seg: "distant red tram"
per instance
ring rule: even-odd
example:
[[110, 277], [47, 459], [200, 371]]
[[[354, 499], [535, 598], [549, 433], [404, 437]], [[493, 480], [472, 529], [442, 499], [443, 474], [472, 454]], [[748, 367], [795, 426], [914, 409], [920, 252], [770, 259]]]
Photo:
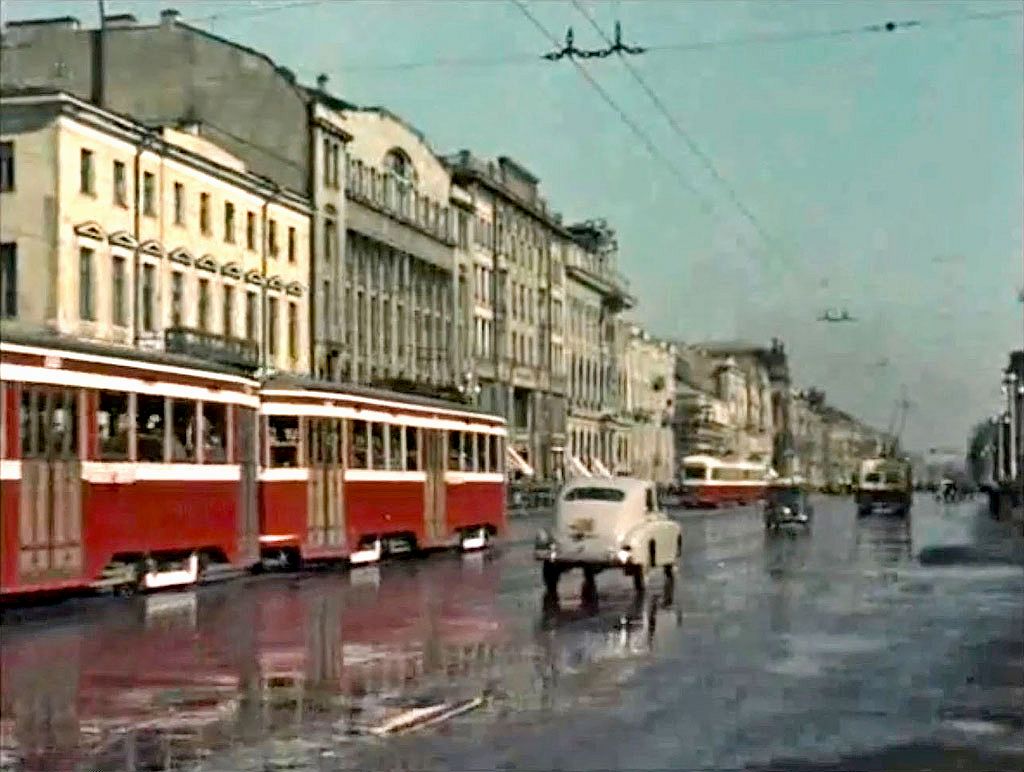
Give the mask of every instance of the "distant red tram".
[[302, 560], [331, 559], [370, 562], [391, 553], [438, 547], [481, 548], [505, 528], [504, 427], [502, 420], [457, 404], [363, 389], [295, 381], [258, 382], [235, 371], [180, 356], [122, 351], [54, 337], [13, 339], [6, 335], [0, 343], [0, 598], [49, 591], [90, 589], [144, 590], [197, 583], [226, 570], [250, 569], [267, 557], [284, 556], [290, 566]]

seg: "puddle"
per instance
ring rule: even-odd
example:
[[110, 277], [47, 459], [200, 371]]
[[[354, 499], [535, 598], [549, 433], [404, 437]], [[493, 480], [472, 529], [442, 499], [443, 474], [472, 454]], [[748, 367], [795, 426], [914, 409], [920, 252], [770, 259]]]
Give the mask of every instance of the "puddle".
[[997, 736], [1009, 734], [1014, 731], [1012, 727], [1003, 723], [973, 719], [956, 719], [943, 722], [943, 726], [961, 733], [970, 735]]

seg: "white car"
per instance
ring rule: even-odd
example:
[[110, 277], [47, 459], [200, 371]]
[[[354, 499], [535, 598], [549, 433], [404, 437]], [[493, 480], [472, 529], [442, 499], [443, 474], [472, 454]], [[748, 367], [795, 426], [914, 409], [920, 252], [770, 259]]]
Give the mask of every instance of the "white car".
[[663, 567], [667, 580], [672, 578], [674, 567], [680, 556], [682, 542], [680, 526], [666, 516], [659, 505], [654, 482], [622, 477], [613, 479], [585, 478], [568, 483], [557, 498], [554, 531], [540, 530], [535, 545], [535, 558], [542, 563], [544, 585], [549, 594], [555, 594], [560, 576], [568, 570], [579, 568], [583, 570], [585, 583], [591, 587], [596, 574], [607, 569], [621, 570], [632, 577], [637, 591], [643, 593], [650, 572], [657, 567]]

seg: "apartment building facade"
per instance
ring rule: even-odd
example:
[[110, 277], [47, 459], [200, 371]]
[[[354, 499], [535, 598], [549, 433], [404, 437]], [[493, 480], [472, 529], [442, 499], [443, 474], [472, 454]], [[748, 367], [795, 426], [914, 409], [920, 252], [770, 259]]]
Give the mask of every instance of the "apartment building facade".
[[301, 194], [276, 187], [247, 170], [243, 162], [196, 131], [148, 127], [62, 92], [33, 92], [0, 96], [0, 142], [11, 173], [1, 198], [0, 240], [5, 256], [4, 284], [13, 301], [4, 308], [5, 326], [56, 333], [119, 345], [193, 353], [249, 368], [304, 373], [309, 372], [309, 203]]

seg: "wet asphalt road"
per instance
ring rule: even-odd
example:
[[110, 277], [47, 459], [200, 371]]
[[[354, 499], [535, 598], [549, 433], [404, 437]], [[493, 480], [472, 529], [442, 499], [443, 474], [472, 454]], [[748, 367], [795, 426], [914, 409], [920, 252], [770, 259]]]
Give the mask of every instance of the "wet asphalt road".
[[[673, 587], [656, 580], [645, 598], [636, 599], [628, 579], [602, 573], [597, 606], [583, 605], [576, 576], [564, 577], [559, 608], [543, 607], [538, 568], [531, 559], [532, 535], [545, 516], [515, 519], [506, 545], [489, 555], [439, 555], [355, 570], [265, 577], [144, 598], [79, 600], [5, 615], [0, 638], [0, 768], [26, 770], [194, 770], [763, 769], [1020, 769], [1024, 760], [1024, 542], [970, 503], [947, 507], [921, 497], [908, 524], [880, 516], [857, 521], [849, 499], [821, 499], [812, 532], [765, 535], [756, 509], [680, 513], [685, 553]], [[484, 706], [433, 728], [385, 739], [357, 732], [413, 705], [486, 695]]]

